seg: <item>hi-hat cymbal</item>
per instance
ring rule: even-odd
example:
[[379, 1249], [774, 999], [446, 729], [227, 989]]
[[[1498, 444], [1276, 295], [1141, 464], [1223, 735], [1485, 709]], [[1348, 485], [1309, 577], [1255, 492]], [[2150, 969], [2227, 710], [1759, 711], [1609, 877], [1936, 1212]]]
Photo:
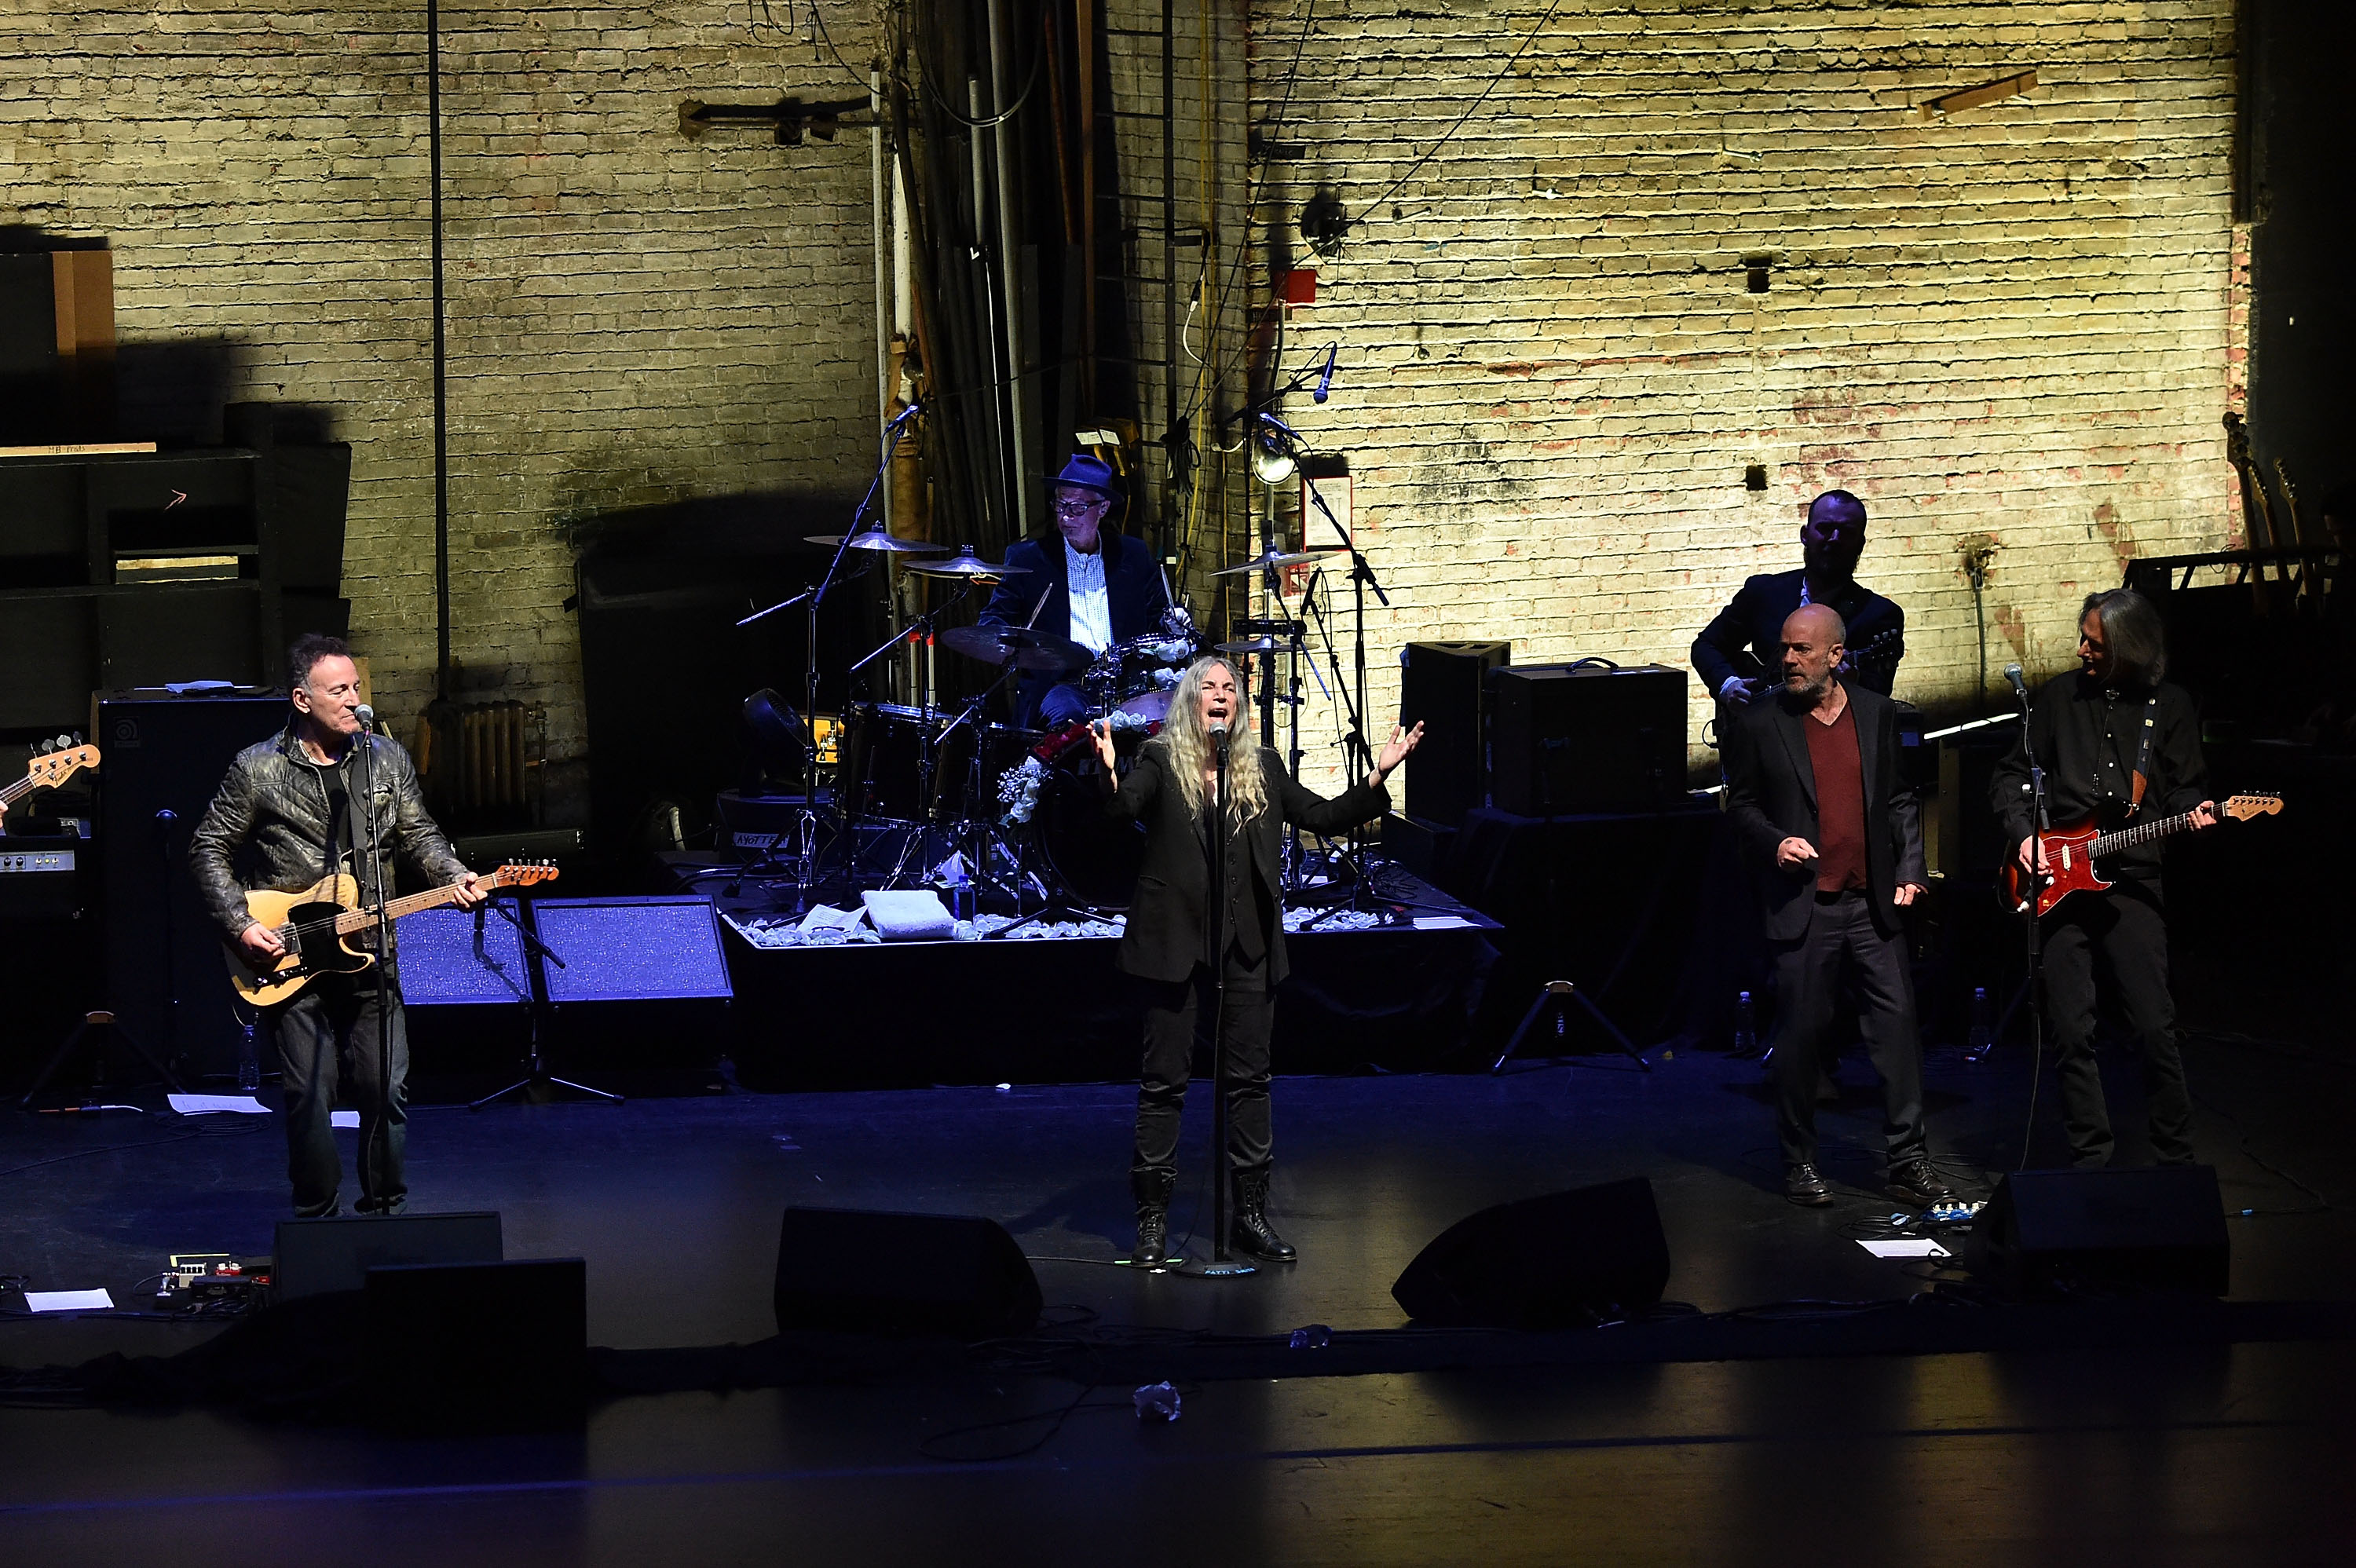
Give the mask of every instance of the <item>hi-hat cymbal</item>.
[[1258, 637], [1215, 644], [1217, 651], [1223, 654], [1239, 654], [1280, 651], [1289, 646], [1288, 643], [1267, 637]]
[[[949, 547], [927, 542], [910, 540], [888, 534], [879, 528], [862, 531], [849, 537], [848, 548], [880, 551], [926, 553], [944, 551]], [[840, 534], [805, 536], [806, 542], [830, 547], [843, 546], [846, 537]]]
[[958, 553], [944, 560], [911, 562], [908, 569], [922, 575], [997, 580], [1014, 575], [1029, 574], [1030, 569], [987, 561], [979, 558], [969, 545], [961, 548]]
[[1211, 575], [1229, 575], [1301, 564], [1342, 552], [1339, 546], [1289, 553], [1268, 551], [1234, 566], [1215, 571]]
[[939, 642], [955, 652], [1001, 667], [1011, 662], [1021, 669], [1062, 675], [1086, 668], [1093, 657], [1087, 649], [1070, 639], [1033, 629], [993, 624], [951, 628], [940, 634]]

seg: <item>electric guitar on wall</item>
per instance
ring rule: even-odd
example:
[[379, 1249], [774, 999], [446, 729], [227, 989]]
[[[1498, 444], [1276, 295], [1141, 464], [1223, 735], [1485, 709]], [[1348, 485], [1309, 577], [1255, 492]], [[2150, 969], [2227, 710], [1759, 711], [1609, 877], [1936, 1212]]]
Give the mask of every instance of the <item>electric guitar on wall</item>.
[[80, 770], [98, 767], [102, 756], [97, 746], [87, 744], [67, 744], [33, 755], [28, 761], [26, 776], [0, 787], [0, 807], [8, 807], [39, 789], [59, 786]]
[[[291, 997], [317, 974], [356, 972], [374, 963], [374, 954], [354, 948], [345, 939], [373, 929], [378, 923], [375, 910], [359, 908], [359, 889], [355, 876], [340, 872], [302, 891], [250, 891], [245, 897], [252, 918], [274, 932], [286, 950], [268, 969], [255, 968], [252, 957], [239, 944], [229, 945], [228, 958], [232, 982], [241, 998], [256, 1007], [267, 1006]], [[530, 885], [557, 878], [559, 870], [552, 863], [515, 863], [477, 880], [484, 891]], [[463, 884], [454, 883], [386, 901], [383, 912], [391, 919], [454, 902]]]
[[[2112, 884], [2096, 871], [2096, 860], [2134, 845], [2151, 841], [2193, 827], [2192, 812], [2105, 832], [2091, 818], [2069, 828], [2049, 830], [2041, 836], [2048, 872], [2034, 890], [2035, 913], [2042, 917], [2072, 892], [2099, 892]], [[2037, 880], [2021, 867], [2016, 855], [2004, 863], [2003, 897], [2013, 913], [2028, 912]], [[2235, 795], [2218, 805], [2219, 818], [2241, 821], [2282, 811], [2283, 800], [2273, 795]]]

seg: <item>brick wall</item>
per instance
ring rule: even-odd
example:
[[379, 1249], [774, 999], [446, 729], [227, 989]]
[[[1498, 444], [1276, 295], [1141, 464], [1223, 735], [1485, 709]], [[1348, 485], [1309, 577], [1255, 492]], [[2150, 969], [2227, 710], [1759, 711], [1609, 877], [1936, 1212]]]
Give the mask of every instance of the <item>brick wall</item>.
[[[1290, 342], [1340, 341], [1342, 373], [1331, 403], [1290, 410], [1322, 445], [1351, 453], [1364, 544], [1387, 579], [1396, 608], [1373, 617], [1379, 712], [1395, 711], [1393, 652], [1409, 639], [1511, 636], [1517, 663], [1595, 654], [1683, 666], [1689, 638], [1749, 573], [1797, 565], [1796, 524], [1810, 496], [1837, 485], [1865, 498], [1874, 525], [1860, 578], [1904, 604], [1911, 627], [1899, 695], [1946, 710], [1970, 700], [1977, 656], [1963, 545], [1982, 535], [1997, 545], [1987, 592], [1990, 678], [2011, 658], [2041, 674], [2070, 662], [2077, 598], [2117, 582], [2126, 557], [2223, 546], [2239, 523], [2219, 421], [2242, 383], [2230, 204], [2234, 35], [2231, 0], [1991, 4], [1562, 0], [1526, 54], [1451, 141], [1386, 196], [1538, 24], [1545, 0], [1320, 0], [1284, 120], [1270, 124], [1310, 7], [1306, 0], [1250, 0], [1252, 112], [1269, 136], [1308, 144], [1253, 233], [1297, 229], [1301, 203], [1327, 187], [1362, 224], [1321, 268], [1321, 302], [1291, 315]], [[2034, 67], [2040, 84], [2026, 94], [1925, 122], [1921, 102]], [[1768, 260], [1768, 293], [1748, 292], [1747, 258]], [[1764, 465], [1767, 489], [1745, 489], [1746, 465]], [[1695, 682], [1694, 734], [1708, 712]]]
[[[824, 49], [735, 0], [680, 0], [668, 5], [444, 5], [442, 12], [454, 645], [469, 686], [548, 706], [553, 753], [577, 764], [584, 743], [566, 524], [614, 507], [805, 485], [838, 488], [868, 461], [874, 421], [873, 293], [866, 133], [783, 149], [755, 132], [680, 137], [681, 99], [752, 102], [863, 95]], [[423, 8], [335, 0], [308, 8], [210, 0], [158, 8], [141, 0], [20, 1], [0, 30], [0, 200], [11, 223], [112, 240], [130, 433], [219, 439], [218, 403], [255, 398], [317, 408], [329, 435], [354, 444], [354, 483], [345, 574], [358, 647], [372, 658], [379, 706], [403, 727], [431, 696], [435, 665]], [[872, 5], [828, 5], [832, 40], [861, 69], [876, 47]], [[578, 809], [560, 770], [559, 810]]]

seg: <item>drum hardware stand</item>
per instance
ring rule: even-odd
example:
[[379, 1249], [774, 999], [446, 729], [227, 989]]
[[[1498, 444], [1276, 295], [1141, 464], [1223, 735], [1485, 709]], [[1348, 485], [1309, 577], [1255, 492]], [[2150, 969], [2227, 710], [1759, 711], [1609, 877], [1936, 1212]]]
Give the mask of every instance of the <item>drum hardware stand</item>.
[[[852, 540], [874, 502], [906, 430], [922, 408], [921, 401], [912, 401], [887, 424], [882, 437], [883, 449], [875, 473], [819, 581], [802, 592], [737, 620], [740, 629], [797, 604], [806, 604], [806, 667], [804, 721], [807, 726], [818, 712], [819, 675], [819, 624], [821, 603], [839, 576]], [[797, 827], [796, 843], [816, 843], [817, 750], [814, 733], [807, 754], [801, 816], [806, 820]], [[806, 859], [797, 880], [798, 903], [806, 903], [815, 867]], [[851, 833], [846, 811], [843, 836]]]
[[[529, 1042], [525, 1077], [468, 1104], [468, 1110], [478, 1110], [515, 1094], [532, 1104], [547, 1104], [560, 1090], [611, 1103], [622, 1103], [623, 1095], [553, 1076], [541, 1051], [541, 1005], [527, 981], [523, 995], [527, 1007]], [[560, 968], [568, 967], [562, 958], [530, 928], [504, 905], [494, 900], [476, 909], [474, 953], [478, 961], [504, 975], [497, 962], [488, 956], [484, 940], [486, 911], [496, 912], [514, 928], [528, 954], [536, 953]]]

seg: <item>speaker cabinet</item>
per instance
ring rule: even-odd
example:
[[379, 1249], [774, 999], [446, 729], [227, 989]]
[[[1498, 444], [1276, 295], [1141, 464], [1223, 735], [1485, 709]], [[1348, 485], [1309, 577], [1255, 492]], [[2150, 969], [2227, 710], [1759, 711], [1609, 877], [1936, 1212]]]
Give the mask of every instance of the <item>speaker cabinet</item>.
[[2229, 1288], [2231, 1243], [2219, 1182], [2213, 1167], [2187, 1166], [2113, 1169], [2026, 1171], [2007, 1175], [1976, 1219], [1962, 1260], [1973, 1274], [2018, 1296], [2058, 1296], [2078, 1291], [2169, 1290], [2222, 1296]]
[[95, 741], [102, 750], [97, 849], [102, 862], [107, 996], [90, 1004], [111, 1008], [130, 1032], [192, 1079], [234, 1073], [244, 1040], [217, 931], [199, 900], [186, 861], [188, 842], [238, 752], [278, 732], [290, 713], [284, 695], [199, 698], [102, 697]]
[[1043, 1299], [1033, 1271], [1011, 1234], [994, 1221], [983, 1218], [789, 1207], [783, 1215], [775, 1290], [776, 1315], [779, 1331], [815, 1330], [897, 1335], [942, 1335], [969, 1340], [1028, 1333], [1036, 1324]]
[[1686, 789], [1687, 671], [1655, 666], [1617, 667], [1583, 661], [1574, 665], [1501, 668], [1490, 674], [1491, 795], [1497, 809], [1534, 816], [1657, 810], [1674, 802]]
[[438, 1214], [347, 1215], [335, 1218], [280, 1221], [276, 1227], [272, 1286], [273, 1303], [327, 1293], [361, 1290], [371, 1269], [391, 1265], [497, 1262], [504, 1256], [501, 1220], [495, 1211]]
[[1487, 785], [1484, 754], [1487, 679], [1492, 671], [1511, 664], [1510, 642], [1436, 642], [1408, 644], [1402, 653], [1400, 725], [1408, 730], [1421, 721], [1426, 732], [1406, 768], [1404, 809], [1407, 816], [1450, 829], [1458, 827], [1469, 810], [1485, 804]]
[[1558, 1328], [1640, 1316], [1656, 1307], [1667, 1280], [1671, 1262], [1649, 1179], [1638, 1178], [1494, 1206], [1462, 1220], [1430, 1243], [1393, 1284], [1393, 1297], [1419, 1324], [1527, 1328]]
[[374, 1415], [386, 1427], [418, 1434], [552, 1431], [579, 1425], [585, 1413], [588, 1374], [584, 1262], [574, 1259], [376, 1266], [366, 1273], [363, 1353]]

